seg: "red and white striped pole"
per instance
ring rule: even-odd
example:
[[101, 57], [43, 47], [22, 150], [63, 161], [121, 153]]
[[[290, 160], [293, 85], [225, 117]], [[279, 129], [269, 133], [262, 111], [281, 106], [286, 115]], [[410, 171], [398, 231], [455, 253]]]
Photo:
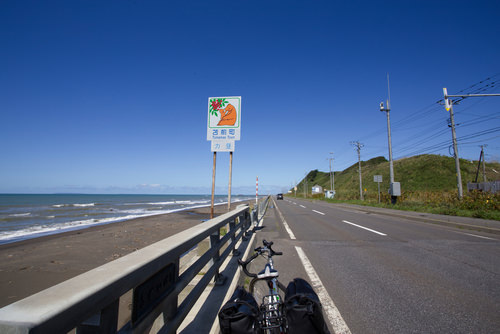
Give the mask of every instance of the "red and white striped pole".
[[258, 175], [256, 178], [256, 206], [258, 203]]

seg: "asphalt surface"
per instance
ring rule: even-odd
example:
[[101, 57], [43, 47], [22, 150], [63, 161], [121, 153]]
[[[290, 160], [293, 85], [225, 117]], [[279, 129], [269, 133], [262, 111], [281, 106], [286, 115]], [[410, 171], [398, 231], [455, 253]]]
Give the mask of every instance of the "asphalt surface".
[[[448, 217], [429, 217], [428, 221], [420, 215], [391, 214], [391, 210], [377, 212], [352, 206], [346, 207], [326, 203], [291, 199], [286, 199], [272, 202], [264, 218], [263, 228], [257, 232], [257, 244], [261, 244], [262, 239], [273, 240], [275, 250], [284, 252], [283, 256], [275, 257], [275, 267], [280, 271], [280, 281], [286, 285], [294, 277], [308, 277], [294, 246], [301, 246], [352, 333], [500, 333], [500, 236], [485, 229], [473, 230], [447, 224], [436, 225], [436, 221], [449, 221]], [[285, 228], [277, 208], [281, 213], [296, 239], [292, 239]], [[497, 222], [490, 222], [496, 228]], [[331, 325], [332, 333], [336, 327]]]

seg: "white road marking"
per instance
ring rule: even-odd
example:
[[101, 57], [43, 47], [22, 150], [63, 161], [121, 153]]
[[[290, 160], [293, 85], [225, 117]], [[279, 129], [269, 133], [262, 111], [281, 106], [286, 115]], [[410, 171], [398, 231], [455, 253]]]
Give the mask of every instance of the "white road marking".
[[299, 205], [300, 207], [305, 208], [307, 208], [303, 205]]
[[312, 211], [322, 215], [325, 215], [325, 213], [315, 210], [312, 210]]
[[337, 334], [351, 334], [350, 330], [345, 322], [336, 306], [331, 298], [312, 265], [302, 248], [298, 246], [294, 246], [301, 260], [312, 286], [317, 293], [323, 307], [324, 311], [332, 325], [334, 333]]
[[353, 223], [345, 220], [343, 220], [343, 222], [357, 227], [360, 228], [364, 229], [369, 231], [383, 236], [387, 236], [388, 235], [383, 233], [369, 228], [359, 225]]
[[295, 240], [296, 238], [293, 233], [289, 226], [288, 225], [282, 214], [277, 205], [275, 205], [275, 207], [280, 217], [285, 228], [285, 229], [289, 235], [290, 239]]
[[482, 236], [468, 233], [460, 232], [455, 232], [457, 233], [470, 236], [489, 240], [495, 240], [495, 241], [498, 239]]
[[297, 203], [295, 202], [291, 202], [295, 205], [297, 205]]

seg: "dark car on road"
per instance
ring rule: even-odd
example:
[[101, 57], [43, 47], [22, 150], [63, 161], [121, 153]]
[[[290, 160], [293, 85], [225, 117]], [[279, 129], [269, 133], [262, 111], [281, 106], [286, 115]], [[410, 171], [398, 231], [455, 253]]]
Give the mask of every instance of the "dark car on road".
[[277, 200], [283, 200], [283, 194], [279, 193], [278, 195], [277, 193]]

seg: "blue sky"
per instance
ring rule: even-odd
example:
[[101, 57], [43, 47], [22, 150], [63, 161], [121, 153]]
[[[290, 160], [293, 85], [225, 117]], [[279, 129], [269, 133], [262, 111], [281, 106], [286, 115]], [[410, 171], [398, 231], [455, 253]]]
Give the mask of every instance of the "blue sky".
[[[364, 144], [361, 154], [363, 161], [381, 155], [388, 157], [386, 117], [379, 110], [379, 102], [387, 99], [387, 72], [391, 83], [391, 115], [394, 159], [427, 153], [450, 155], [451, 136], [447, 123], [448, 113], [436, 101], [442, 98], [442, 88], [447, 86], [449, 93], [474, 92], [500, 93], [500, 3], [495, 1], [154, 1], [0, 1], [0, 152], [0, 192], [40, 193], [65, 192], [110, 193], [210, 193], [212, 169], [210, 143], [206, 141], [207, 101], [210, 96], [242, 96], [241, 140], [236, 143], [233, 168], [233, 193], [253, 194], [257, 175], [261, 193], [272, 193], [287, 189], [312, 169], [327, 171], [329, 152], [334, 152], [334, 170], [342, 170], [357, 162], [357, 154], [350, 142], [358, 140]], [[500, 160], [500, 97], [466, 99], [455, 107], [460, 158], [478, 159], [481, 145], [486, 144], [487, 160]], [[219, 153], [217, 159], [216, 193], [227, 192], [229, 153]]]

